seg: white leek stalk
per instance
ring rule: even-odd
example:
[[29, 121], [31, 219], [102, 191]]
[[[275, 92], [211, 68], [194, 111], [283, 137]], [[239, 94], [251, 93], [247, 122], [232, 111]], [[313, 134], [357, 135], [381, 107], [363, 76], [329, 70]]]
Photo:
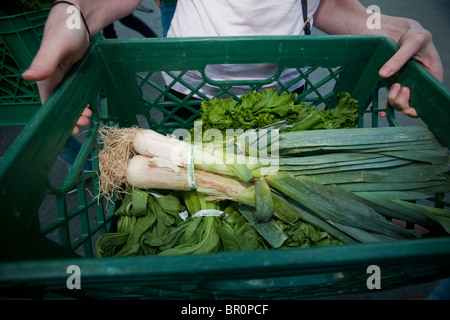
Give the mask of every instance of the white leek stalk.
[[[136, 155], [129, 161], [127, 175], [128, 186], [145, 189], [187, 190], [193, 188], [189, 185], [188, 178], [188, 173], [186, 168], [174, 166], [174, 164], [164, 159], [158, 158], [152, 158], [140, 155]], [[254, 185], [251, 183], [247, 183], [228, 177], [200, 170], [195, 170], [194, 174], [195, 178], [195, 188], [198, 192], [210, 195], [209, 199], [222, 200], [228, 199], [254, 206]]]

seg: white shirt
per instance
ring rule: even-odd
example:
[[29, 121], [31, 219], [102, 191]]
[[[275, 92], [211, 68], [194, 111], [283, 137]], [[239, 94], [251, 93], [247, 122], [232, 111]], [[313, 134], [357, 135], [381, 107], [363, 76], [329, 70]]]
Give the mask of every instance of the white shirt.
[[[176, 8], [167, 37], [211, 37], [273, 35], [304, 35], [304, 22], [301, 1], [296, 0], [178, 0]], [[205, 70], [207, 77], [217, 81], [238, 80], [267, 79], [273, 76], [278, 70], [278, 66], [274, 64], [239, 64], [237, 65], [210, 65]], [[182, 78], [194, 87], [198, 86], [203, 80], [199, 71], [188, 71]], [[283, 83], [288, 83], [300, 74], [294, 69], [285, 69], [278, 79]], [[207, 84], [202, 87], [201, 92], [210, 97], [214, 97], [221, 90], [213, 85]], [[308, 0], [308, 15], [311, 25], [313, 24], [313, 15], [317, 8], [320, 0]], [[239, 96], [251, 90], [249, 86], [236, 86], [230, 91]], [[172, 89], [187, 94], [190, 90], [177, 83]], [[266, 85], [261, 89], [274, 88], [280, 88], [277, 83]], [[163, 73], [165, 80], [167, 84], [173, 81], [173, 77]], [[298, 83], [290, 89], [293, 90], [299, 87], [304, 83]]]

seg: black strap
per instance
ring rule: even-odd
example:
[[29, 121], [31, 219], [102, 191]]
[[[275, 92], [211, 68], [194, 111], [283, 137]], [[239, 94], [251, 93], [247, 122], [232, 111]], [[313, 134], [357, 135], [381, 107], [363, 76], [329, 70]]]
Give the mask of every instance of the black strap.
[[302, 11], [304, 22], [304, 29], [305, 35], [309, 35], [311, 34], [311, 30], [310, 17], [308, 17], [308, 0], [301, 0], [302, 4]]

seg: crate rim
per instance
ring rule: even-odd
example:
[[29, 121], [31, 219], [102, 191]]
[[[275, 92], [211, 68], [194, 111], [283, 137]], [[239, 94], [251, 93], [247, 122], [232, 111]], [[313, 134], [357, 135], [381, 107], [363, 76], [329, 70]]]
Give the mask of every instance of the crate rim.
[[[256, 251], [234, 252], [226, 252], [192, 255], [120, 257], [112, 258], [79, 258], [32, 260], [0, 262], [0, 287], [4, 287], [8, 284], [31, 283], [45, 280], [49, 282], [63, 280], [63, 286], [68, 276], [66, 270], [69, 265], [78, 265], [82, 272], [82, 278], [86, 281], [94, 283], [104, 278], [110, 281], [123, 278], [132, 275], [141, 279], [160, 279], [165, 276], [169, 277], [188, 278], [210, 279], [222, 277], [223, 266], [229, 266], [235, 274], [243, 271], [259, 273], [255, 278], [268, 278], [281, 277], [290, 271], [299, 270], [298, 275], [306, 275], [315, 274], [318, 270], [331, 272], [353, 271], [355, 266], [364, 262], [361, 272], [365, 273], [367, 267], [371, 265], [378, 265], [381, 269], [402, 265], [406, 268], [405, 262], [419, 262], [423, 264], [440, 262], [446, 265], [446, 270], [442, 277], [450, 276], [450, 237], [437, 237], [424, 239], [396, 241], [390, 242], [380, 242], [311, 248], [277, 249]], [[355, 249], [359, 250], [355, 260]], [[416, 250], [406, 250], [412, 246]], [[239, 275], [231, 276], [238, 279]], [[418, 251], [424, 254], [418, 256]], [[244, 279], [248, 279], [247, 273]]]

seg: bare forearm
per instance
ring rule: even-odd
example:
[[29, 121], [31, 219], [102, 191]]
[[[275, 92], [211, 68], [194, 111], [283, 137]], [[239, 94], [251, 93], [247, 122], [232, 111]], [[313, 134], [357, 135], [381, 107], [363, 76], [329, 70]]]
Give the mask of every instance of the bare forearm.
[[398, 42], [400, 38], [408, 29], [416, 27], [421, 27], [417, 22], [409, 19], [384, 15], [380, 16], [380, 29], [371, 29], [367, 26], [367, 22], [370, 16], [367, 12], [367, 10], [358, 0], [322, 0], [315, 15], [315, 26], [327, 34], [336, 35], [380, 35], [388, 37]]

